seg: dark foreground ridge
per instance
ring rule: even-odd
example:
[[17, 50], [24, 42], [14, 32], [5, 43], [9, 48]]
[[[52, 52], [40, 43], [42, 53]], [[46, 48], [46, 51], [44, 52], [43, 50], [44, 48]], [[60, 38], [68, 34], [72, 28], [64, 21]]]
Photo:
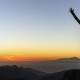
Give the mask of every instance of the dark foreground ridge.
[[41, 78], [42, 76], [46, 74], [46, 73], [38, 71], [39, 70], [34, 70], [30, 68], [17, 67], [16, 65], [12, 66], [1, 66], [0, 69], [0, 80], [37, 80]]
[[52, 74], [49, 74], [43, 77], [41, 80], [80, 80], [80, 69], [71, 69], [73, 70], [69, 70], [56, 73]]
[[80, 70], [76, 69], [78, 70], [72, 70], [66, 71], [62, 79], [60, 80], [80, 80]]
[[17, 67], [16, 65], [12, 66], [1, 66], [0, 69], [0, 80], [80, 80], [80, 69], [73, 69], [65, 71], [54, 73], [47, 73], [41, 72], [37, 70], [34, 70], [30, 68]]

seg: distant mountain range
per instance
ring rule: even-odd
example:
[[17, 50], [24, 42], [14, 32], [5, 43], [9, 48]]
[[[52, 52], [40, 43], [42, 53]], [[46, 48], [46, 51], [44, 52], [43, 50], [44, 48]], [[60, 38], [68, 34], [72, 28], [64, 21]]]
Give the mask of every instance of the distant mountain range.
[[72, 69], [80, 69], [80, 58], [76, 57], [73, 57], [69, 58], [63, 58], [54, 60], [42, 61], [36, 61], [30, 62], [24, 61], [20, 62], [22, 61], [16, 62], [10, 62], [4, 61], [6, 62], [2, 61], [4, 62], [0, 62], [0, 65], [14, 65], [21, 66], [27, 68], [29, 67], [30, 68], [44, 72], [51, 73], [59, 72], [62, 71]]
[[80, 60], [80, 58], [76, 57], [72, 57], [70, 58], [61, 58], [56, 60]]
[[[53, 60], [44, 61], [38, 62], [34, 62], [34, 64], [32, 63], [28, 65], [30, 67], [34, 69], [35, 69], [45, 72], [52, 73], [61, 71], [71, 69], [80, 69], [80, 59], [76, 57], [72, 57], [70, 58], [64, 58]], [[24, 65], [24, 68], [26, 66], [27, 68], [27, 65]]]

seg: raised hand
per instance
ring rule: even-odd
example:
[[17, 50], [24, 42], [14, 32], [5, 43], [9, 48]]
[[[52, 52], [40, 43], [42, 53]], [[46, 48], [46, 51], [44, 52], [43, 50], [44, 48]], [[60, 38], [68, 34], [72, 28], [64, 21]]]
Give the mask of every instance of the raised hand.
[[80, 20], [79, 19], [74, 12], [74, 9], [70, 8], [69, 10], [72, 15], [76, 21], [80, 24]]
[[70, 8], [69, 10], [72, 14], [74, 11], [74, 9]]

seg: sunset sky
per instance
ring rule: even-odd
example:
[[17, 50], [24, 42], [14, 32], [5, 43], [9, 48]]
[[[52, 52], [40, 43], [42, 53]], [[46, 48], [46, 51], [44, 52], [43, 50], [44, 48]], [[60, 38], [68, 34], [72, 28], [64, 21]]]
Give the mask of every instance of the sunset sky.
[[80, 14], [80, 0], [0, 0], [0, 60], [5, 60], [16, 61], [25, 60], [29, 61], [34, 60], [44, 60], [60, 58], [67, 57], [74, 57], [72, 56], [80, 57], [80, 25], [77, 23], [69, 12], [69, 8], [73, 7], [75, 12], [78, 16], [79, 18]]

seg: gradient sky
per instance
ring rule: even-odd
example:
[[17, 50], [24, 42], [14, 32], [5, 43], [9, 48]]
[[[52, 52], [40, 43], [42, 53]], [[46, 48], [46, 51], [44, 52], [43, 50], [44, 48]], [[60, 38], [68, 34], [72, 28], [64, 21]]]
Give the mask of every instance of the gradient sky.
[[75, 12], [78, 16], [79, 18], [80, 14], [80, 0], [0, 0], [0, 60], [40, 60], [60, 58], [65, 57], [69, 57], [76, 56], [80, 57], [80, 25], [77, 23], [69, 12], [69, 8], [74, 8]]

